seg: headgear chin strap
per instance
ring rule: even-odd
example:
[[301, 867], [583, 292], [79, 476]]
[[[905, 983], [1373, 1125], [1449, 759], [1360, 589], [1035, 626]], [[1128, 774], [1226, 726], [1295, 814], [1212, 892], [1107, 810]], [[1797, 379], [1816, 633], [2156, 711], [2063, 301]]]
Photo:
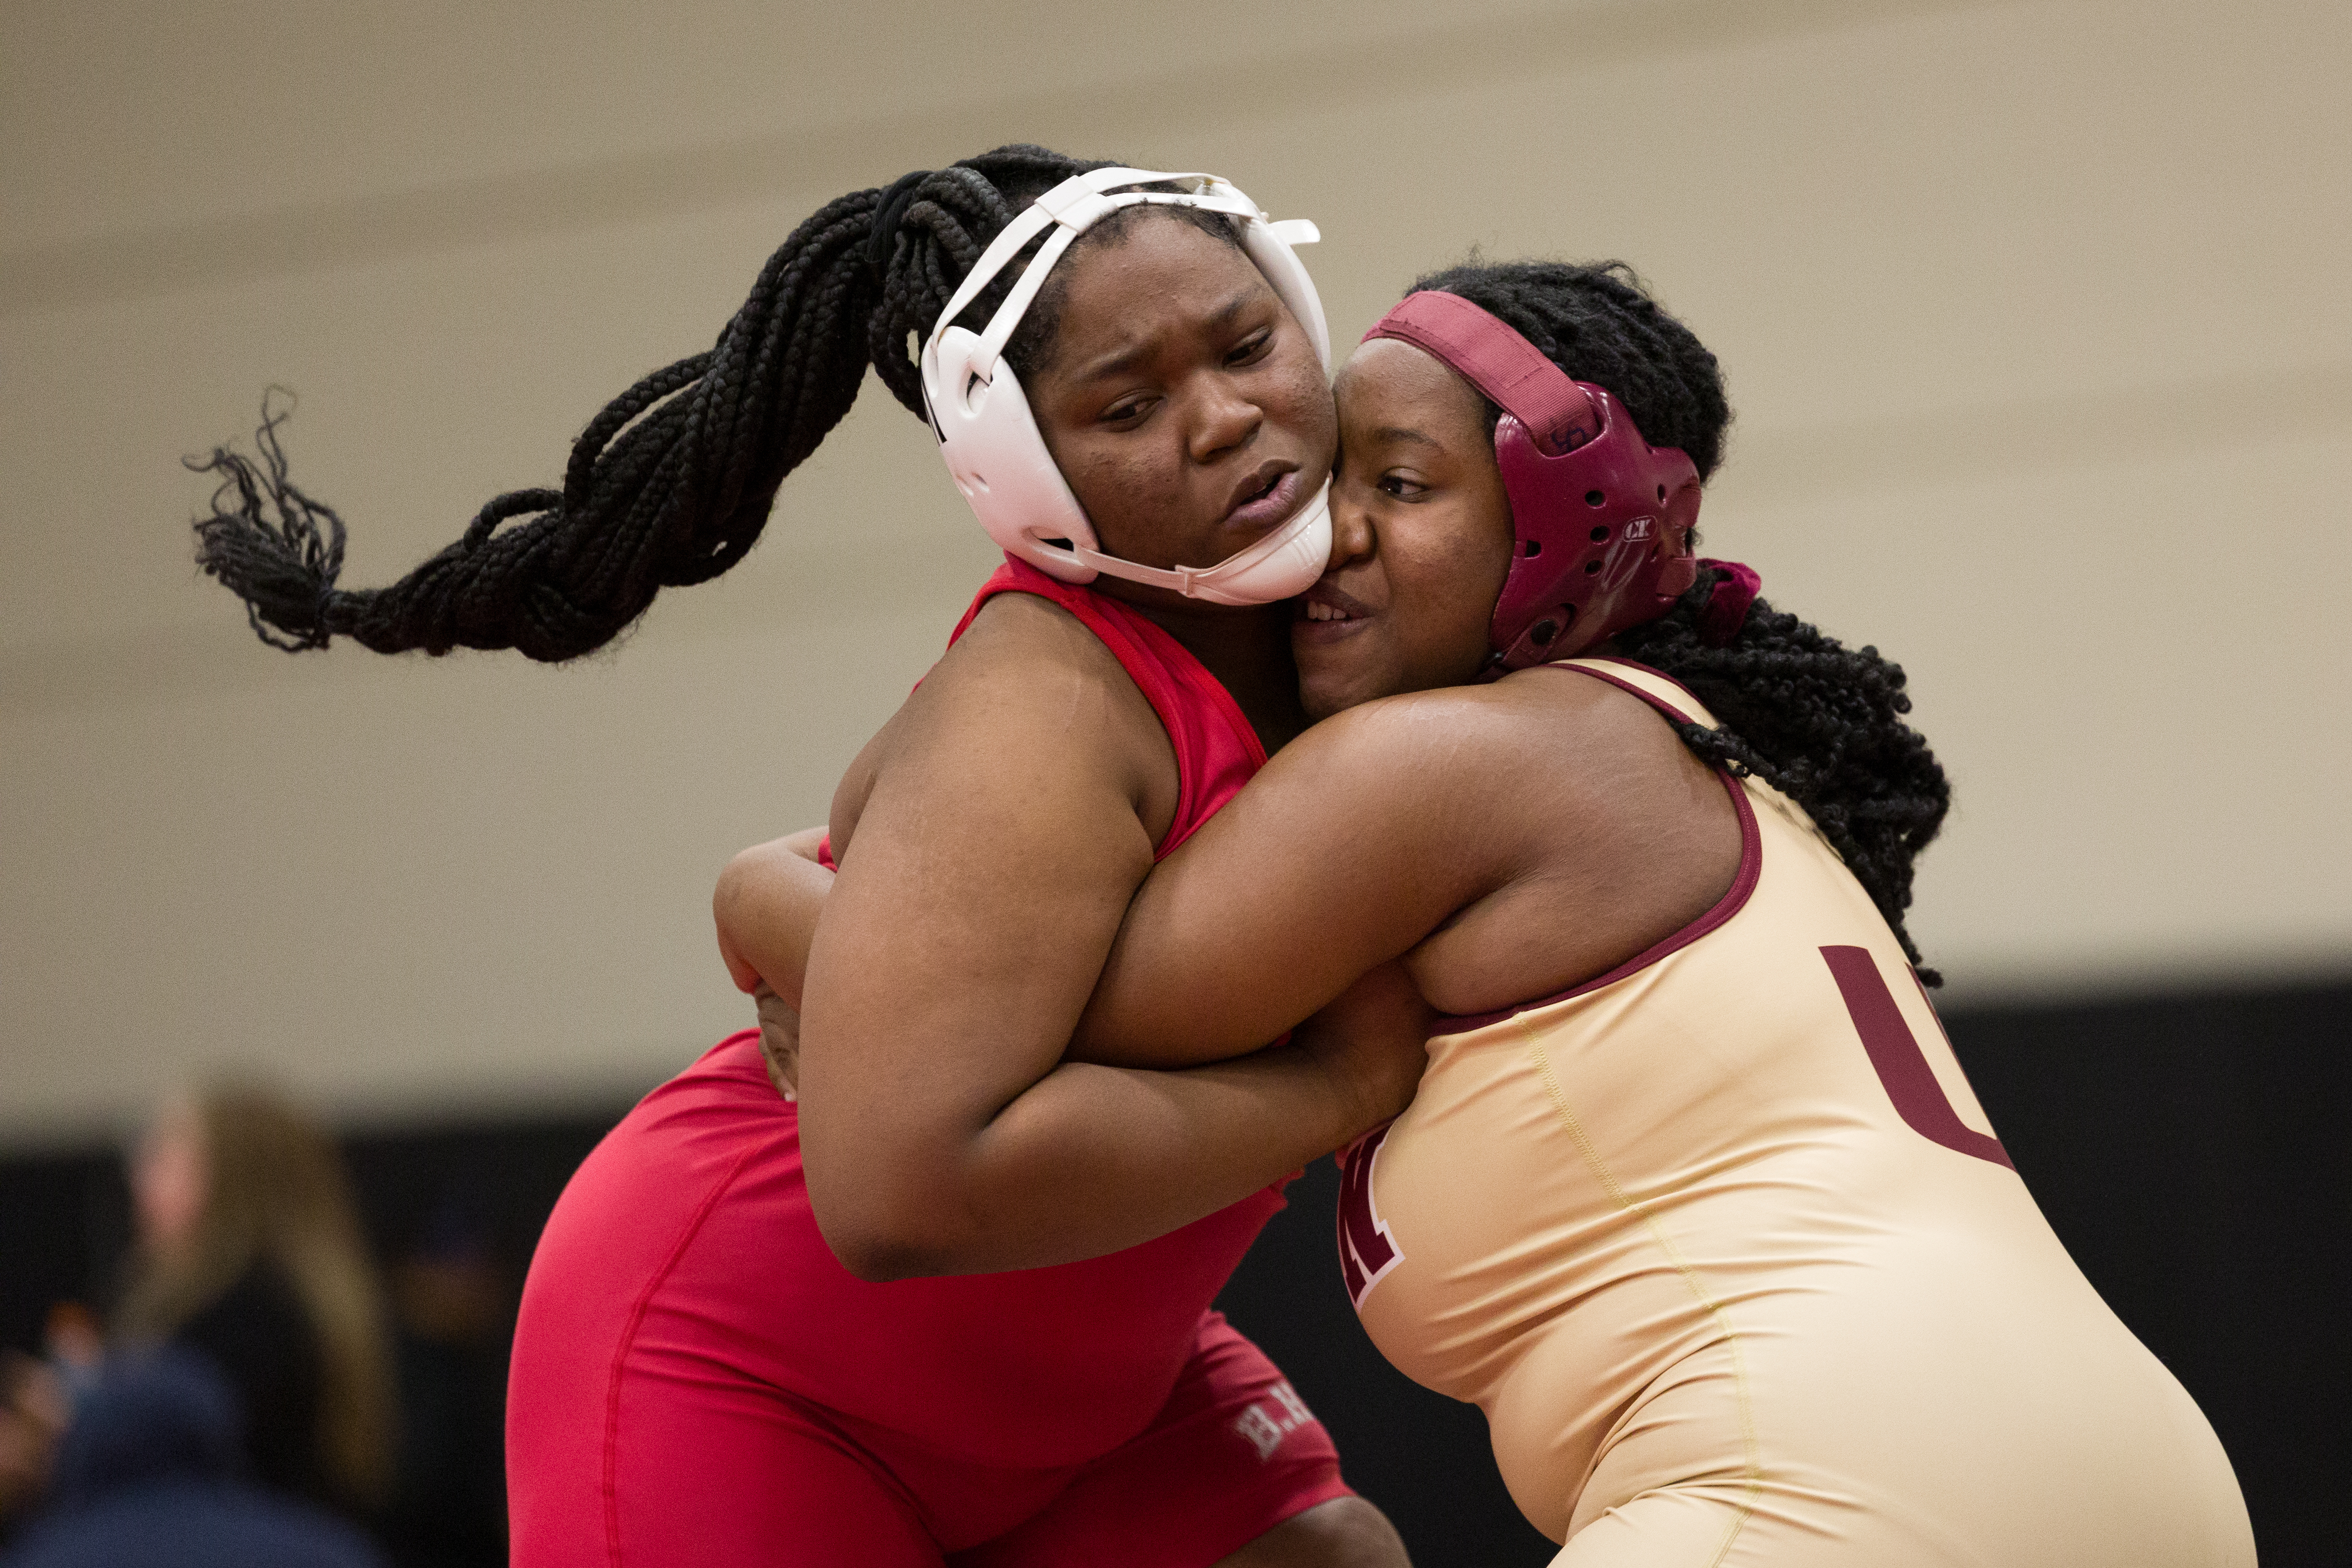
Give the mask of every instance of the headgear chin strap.
[[1512, 510], [1515, 542], [1511, 565], [1489, 626], [1496, 664], [1507, 670], [1574, 657], [1621, 632], [1663, 616], [1696, 578], [1690, 543], [1701, 497], [1696, 467], [1681, 449], [1649, 447], [1615, 397], [1599, 385], [1574, 382], [1509, 325], [1461, 296], [1424, 290], [1410, 295], [1365, 335], [1408, 342], [1446, 363], [1503, 410], [1495, 432], [1495, 450]]
[[[986, 531], [1006, 552], [1067, 583], [1086, 583], [1101, 573], [1223, 605], [1255, 605], [1292, 597], [1312, 584], [1328, 563], [1331, 538], [1327, 481], [1298, 511], [1265, 536], [1214, 566], [1160, 569], [1103, 554], [1087, 519], [1044, 443], [1018, 378], [1003, 360], [1003, 351], [1054, 267], [1077, 236], [1117, 209], [1139, 204], [1191, 207], [1240, 218], [1244, 248], [1309, 337], [1328, 374], [1330, 360], [1328, 328], [1315, 287], [1291, 247], [1320, 237], [1311, 221], [1272, 222], [1244, 193], [1214, 175], [1108, 168], [1071, 177], [1040, 197], [996, 236], [950, 300], [922, 352], [921, 370], [926, 400], [949, 469]], [[1050, 227], [1053, 231], [982, 333], [952, 324], [1019, 252]], [[1180, 191], [1145, 191], [1128, 186], [1176, 184]]]

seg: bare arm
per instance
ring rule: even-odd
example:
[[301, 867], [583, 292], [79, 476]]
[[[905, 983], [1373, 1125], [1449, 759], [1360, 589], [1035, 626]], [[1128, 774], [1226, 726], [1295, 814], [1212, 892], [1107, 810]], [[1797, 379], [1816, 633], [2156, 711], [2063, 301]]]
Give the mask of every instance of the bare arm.
[[1475, 760], [1452, 693], [1370, 703], [1318, 724], [1279, 753], [1249, 786], [1155, 871], [1133, 901], [1072, 1046], [1073, 1057], [1134, 1066], [1172, 1067], [1223, 1058], [1290, 1028], [1336, 998], [1361, 973], [1406, 952], [1433, 929], [1507, 874], [1509, 838], [1463, 808], [1462, 763]]
[[817, 826], [750, 847], [735, 856], [722, 872], [712, 900], [719, 952], [736, 986], [755, 999], [762, 1054], [771, 1081], [782, 1099], [798, 1100], [799, 1009], [809, 943], [835, 873], [817, 860], [826, 829]]
[[738, 989], [757, 995], [763, 987], [792, 1009], [800, 1005], [809, 948], [835, 873], [818, 863], [817, 855], [826, 829], [819, 826], [740, 851], [722, 871], [713, 896], [713, 914], [720, 953]]
[[1370, 703], [1324, 722], [1284, 750], [1233, 803], [1154, 871], [1133, 902], [1070, 1052], [1077, 1059], [1170, 1068], [1243, 1052], [1327, 1005], [1363, 972], [1403, 955], [1423, 995], [1453, 1012], [1503, 1005], [1600, 973], [1698, 915], [1728, 884], [1738, 867], [1739, 837], [1721, 785], [1636, 699], [1559, 672], [1531, 672], [1492, 686], [1430, 691]]
[[[799, 1015], [808, 949], [835, 876], [817, 861], [824, 829], [819, 826], [746, 848], [730, 860], [713, 897], [720, 952], [738, 988], [754, 996], [770, 1078], [784, 1099], [798, 1100]], [[1400, 965], [1376, 970], [1299, 1027], [1299, 1044], [1338, 1071], [1385, 1081], [1415, 1058], [1431, 1014]]]
[[802, 1013], [801, 1132], [812, 1203], [828, 1241], [851, 1269], [871, 1279], [1035, 1267], [1108, 1253], [1170, 1231], [1226, 1205], [1380, 1122], [1409, 1099], [1412, 1074], [1367, 1072], [1360, 1058], [1318, 1039], [1189, 1071], [1144, 1072], [1060, 1060], [1134, 889], [1151, 864], [1152, 772], [1168, 744], [1150, 711], [1099, 644], [1057, 610], [997, 600], [902, 711], [845, 839], [836, 818], [838, 875], [814, 932]]

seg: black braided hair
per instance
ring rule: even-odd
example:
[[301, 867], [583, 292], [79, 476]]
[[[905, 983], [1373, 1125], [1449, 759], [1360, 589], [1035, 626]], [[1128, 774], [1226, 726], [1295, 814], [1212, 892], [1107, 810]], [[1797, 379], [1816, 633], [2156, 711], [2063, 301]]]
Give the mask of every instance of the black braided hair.
[[[286, 412], [265, 397], [258, 462], [224, 447], [187, 466], [220, 477], [209, 516], [195, 520], [198, 564], [246, 601], [253, 627], [267, 643], [290, 651], [323, 647], [338, 634], [381, 652], [514, 647], [538, 661], [566, 660], [602, 647], [636, 620], [661, 588], [703, 582], [734, 566], [759, 538], [779, 486], [849, 411], [869, 363], [904, 407], [924, 415], [918, 348], [988, 243], [1031, 201], [1069, 175], [1101, 167], [1029, 145], [1009, 145], [942, 169], [839, 197], [805, 220], [773, 255], [713, 348], [649, 374], [608, 405], [575, 440], [562, 488], [513, 490], [489, 500], [458, 540], [391, 586], [354, 592], [335, 587], [345, 544], [342, 520], [290, 481], [278, 431]], [[1064, 292], [1058, 269], [1007, 346], [1006, 360], [1024, 375], [1049, 355]], [[1020, 268], [1005, 268], [961, 321], [978, 328], [1009, 292]], [[1085, 233], [1078, 245], [1113, 243], [1138, 209], [1126, 209]], [[1166, 212], [1239, 244], [1237, 233], [1214, 215], [1160, 206]]]
[[[1759, 597], [1727, 646], [1711, 647], [1701, 635], [1700, 619], [1721, 572], [1703, 567], [1694, 586], [1660, 619], [1617, 635], [1613, 648], [1682, 682], [1715, 714], [1722, 728], [1676, 724], [1684, 743], [1708, 764], [1760, 778], [1801, 805], [1875, 903], [1916, 967], [1922, 962], [1905, 925], [1916, 856], [1935, 838], [1949, 806], [1950, 786], [1925, 739], [1904, 721], [1912, 706], [1903, 670], [1869, 646], [1856, 651]], [[1646, 441], [1684, 449], [1704, 480], [1718, 465], [1731, 415], [1717, 362], [1687, 328], [1659, 307], [1624, 263], [1474, 262], [1423, 277], [1412, 287], [1459, 294], [1509, 324], [1574, 378], [1605, 387], [1622, 403]], [[1940, 986], [1939, 973], [1919, 966], [1923, 983]]]

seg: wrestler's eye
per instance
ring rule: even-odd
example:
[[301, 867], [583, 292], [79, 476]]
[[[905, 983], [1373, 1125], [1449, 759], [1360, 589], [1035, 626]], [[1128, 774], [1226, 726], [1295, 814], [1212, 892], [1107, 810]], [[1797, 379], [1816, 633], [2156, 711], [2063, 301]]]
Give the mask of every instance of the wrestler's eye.
[[1410, 501], [1421, 499], [1428, 493], [1428, 487], [1404, 475], [1391, 472], [1381, 475], [1375, 486], [1384, 493], [1400, 500]]
[[1154, 400], [1147, 396], [1138, 395], [1117, 402], [1105, 410], [1101, 417], [1103, 423], [1114, 425], [1131, 425], [1141, 420], [1151, 409]]
[[1274, 331], [1269, 327], [1252, 334], [1226, 355], [1225, 363], [1231, 367], [1248, 364], [1264, 356], [1270, 347]]

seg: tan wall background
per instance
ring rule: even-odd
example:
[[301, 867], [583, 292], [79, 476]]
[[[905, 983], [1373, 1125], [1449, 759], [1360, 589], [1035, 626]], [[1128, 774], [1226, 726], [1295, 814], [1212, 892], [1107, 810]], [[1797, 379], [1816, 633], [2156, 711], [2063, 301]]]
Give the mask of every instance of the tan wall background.
[[792, 225], [830, 196], [1014, 139], [1233, 175], [1277, 215], [1321, 223], [1314, 265], [1339, 333], [1353, 338], [1419, 270], [1465, 250], [1630, 258], [1727, 363], [1740, 425], [1706, 510], [1712, 550], [1755, 562], [1776, 599], [1903, 659], [1960, 803], [1922, 872], [1915, 931], [1961, 997], [2339, 969], [2352, 955], [2352, 836], [2337, 797], [2352, 767], [2347, 482], [2352, 479], [2352, 7], [2284, 0], [1657, 0], [1645, 4], [1055, 5], [326, 4], [14, 0], [0, 15], [0, 1139], [18, 1144], [95, 1131], [215, 1062], [259, 1059], [346, 1117], [373, 1120], [583, 1101], [657, 1079], [743, 1017], [709, 942], [708, 884], [733, 847], [820, 817], [836, 772], [929, 660], [991, 558], [913, 421], [877, 389], [782, 494], [768, 539], [726, 580], [665, 597], [625, 647], [576, 667], [269, 652], [191, 563], [186, 522], [206, 490], [173, 459], [250, 428], [266, 383], [297, 387], [296, 472], [352, 523], [347, 584], [382, 582], [447, 540], [494, 490], [552, 480], [576, 428], [637, 374], [706, 345]]

